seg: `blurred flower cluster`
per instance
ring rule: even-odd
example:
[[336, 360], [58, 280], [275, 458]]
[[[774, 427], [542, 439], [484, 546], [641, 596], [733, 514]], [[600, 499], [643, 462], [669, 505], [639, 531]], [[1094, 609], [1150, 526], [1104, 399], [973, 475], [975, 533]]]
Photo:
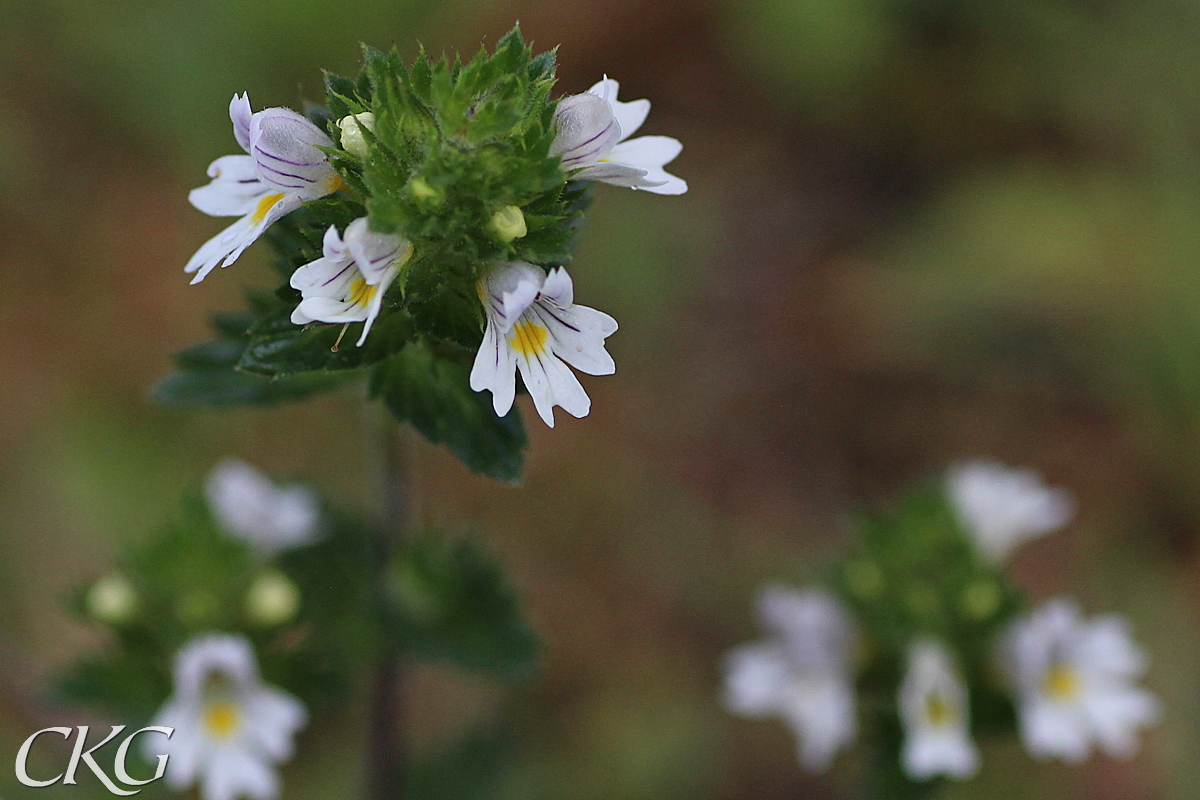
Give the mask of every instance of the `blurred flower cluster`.
[[77, 589], [73, 605], [77, 614], [107, 633], [108, 645], [99, 653], [79, 661], [58, 682], [65, 697], [106, 712], [127, 723], [146, 722], [176, 729], [171, 739], [146, 741], [146, 758], [169, 754], [165, 780], [178, 791], [198, 784], [202, 800], [267, 799], [279, 797], [278, 765], [292, 756], [295, 736], [314, 714], [330, 714], [343, 705], [382, 651], [396, 650], [504, 678], [526, 676], [536, 661], [538, 646], [497, 566], [474, 543], [418, 531], [391, 560], [381, 561], [369, 525], [324, 503], [313, 489], [299, 484], [279, 486], [248, 464], [226, 459], [212, 470], [202, 493], [187, 497], [174, 523], [123, 554], [117, 569]]
[[[555, 405], [580, 418], [590, 411], [590, 399], [573, 371], [605, 376], [616, 370], [604, 342], [619, 327], [611, 316], [575, 303], [573, 281], [564, 268], [594, 181], [669, 195], [686, 192], [686, 182], [663, 169], [682, 150], [679, 141], [665, 136], [633, 136], [651, 110], [649, 100], [618, 101], [618, 82], [605, 78], [583, 94], [553, 100], [555, 53], [535, 54], [514, 28], [490, 54], [483, 50], [467, 63], [421, 56], [409, 66], [396, 53], [364, 49], [364, 67], [355, 80], [326, 73], [327, 105], [301, 114], [285, 107], [253, 111], [247, 94], [235, 95], [229, 108], [235, 139], [244, 153], [219, 157], [207, 170], [212, 182], [191, 192], [189, 200], [204, 213], [238, 219], [198, 249], [185, 268], [199, 283], [217, 267], [229, 267], [256, 239], [267, 235], [277, 250], [281, 284], [272, 294], [250, 297], [251, 313], [215, 319], [220, 339], [179, 354], [179, 370], [158, 387], [160, 401], [189, 405], [260, 404], [322, 391], [369, 372], [370, 393], [435, 443], [444, 443], [472, 469], [508, 481], [519, 477], [524, 432], [513, 410], [518, 373], [542, 420], [553, 427]], [[341, 347], [350, 326], [361, 326], [352, 348]], [[472, 393], [491, 392], [491, 403]]]
[[1058, 597], [1032, 609], [1003, 572], [1003, 561], [1019, 544], [1063, 527], [1073, 514], [1073, 499], [1065, 490], [1045, 486], [1035, 473], [984, 461], [952, 466], [943, 484], [910, 492], [893, 512], [862, 517], [855, 551], [830, 574], [829, 587], [795, 591], [774, 584], [761, 591], [757, 610], [768, 639], [733, 650], [725, 659], [725, 706], [735, 713], [752, 717], [779, 716], [797, 734], [801, 764], [815, 772], [828, 767], [836, 753], [853, 743], [861, 727], [892, 756], [901, 771], [881, 777], [880, 796], [903, 797], [916, 783], [942, 776], [966, 780], [978, 771], [980, 759], [975, 737], [1017, 731], [1027, 751], [1036, 758], [1081, 763], [1094, 747], [1119, 758], [1134, 753], [1138, 732], [1158, 719], [1159, 702], [1137, 683], [1148, 665], [1123, 619], [1114, 615], [1086, 618], [1073, 600]]

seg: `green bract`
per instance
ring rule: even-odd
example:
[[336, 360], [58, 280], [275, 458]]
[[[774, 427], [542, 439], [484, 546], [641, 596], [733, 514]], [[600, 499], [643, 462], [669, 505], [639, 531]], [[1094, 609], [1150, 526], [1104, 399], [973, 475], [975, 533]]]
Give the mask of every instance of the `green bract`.
[[[473, 392], [466, 381], [486, 323], [477, 285], [487, 270], [498, 262], [523, 261], [548, 267], [566, 262], [580, 214], [587, 202], [587, 181], [569, 182], [557, 156], [549, 155], [555, 137], [554, 52], [534, 54], [515, 27], [490, 53], [483, 49], [467, 63], [422, 54], [408, 67], [397, 53], [364, 48], [364, 65], [355, 80], [326, 72], [327, 106], [308, 108], [307, 117], [327, 132], [337, 146], [323, 150], [342, 179], [341, 189], [278, 220], [267, 232], [283, 282], [274, 293], [249, 297], [248, 311], [214, 318], [218, 339], [177, 354], [176, 371], [159, 383], [154, 397], [165, 404], [219, 406], [283, 401], [335, 388], [370, 371], [370, 396], [382, 400], [398, 420], [410, 422], [434, 443], [445, 444], [470, 469], [507, 482], [520, 479], [525, 434], [517, 411], [498, 418], [487, 394]], [[290, 319], [302, 296], [287, 282], [298, 267], [323, 257], [322, 239], [332, 225], [340, 230], [365, 215], [372, 231], [403, 237], [413, 248], [386, 292], [379, 315], [361, 347], [354, 346], [364, 323], [298, 325]]]

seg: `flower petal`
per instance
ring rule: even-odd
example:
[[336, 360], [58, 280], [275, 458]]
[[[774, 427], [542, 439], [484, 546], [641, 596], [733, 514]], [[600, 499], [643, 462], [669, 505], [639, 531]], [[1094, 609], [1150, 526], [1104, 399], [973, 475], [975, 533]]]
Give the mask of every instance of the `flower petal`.
[[489, 317], [494, 318], [500, 333], [506, 334], [535, 300], [545, 281], [545, 273], [539, 268], [525, 262], [510, 262], [498, 266], [482, 281], [483, 301], [488, 310]]
[[678, 156], [682, 149], [682, 144], [672, 137], [660, 136], [645, 136], [622, 142], [615, 146], [605, 160], [646, 171], [642, 184], [634, 184], [634, 188], [640, 188], [659, 194], [675, 195], [685, 193], [688, 187], [685, 181], [666, 172], [662, 167]]
[[615, 80], [606, 77], [589, 89], [588, 93], [606, 100], [609, 104], [615, 118], [620, 126], [622, 140], [634, 134], [644, 122], [651, 108], [650, 100], [642, 99], [629, 102], [621, 102], [617, 100], [619, 89], [619, 83]]
[[254, 800], [275, 800], [279, 795], [279, 779], [274, 769], [258, 758], [236, 747], [222, 747], [212, 755], [202, 782], [200, 793], [202, 800], [240, 800], [245, 797]]
[[317, 147], [334, 147], [333, 142], [326, 134], [306, 118], [293, 110], [284, 108], [269, 108], [254, 114], [250, 126], [250, 154], [254, 157], [257, 175], [263, 182], [297, 194], [304, 201], [319, 198], [336, 190], [342, 181], [323, 153]]
[[550, 155], [562, 155], [562, 169], [569, 170], [594, 164], [610, 152], [613, 147], [623, 136], [609, 104], [599, 97], [586, 93], [561, 99], [554, 113], [558, 131], [550, 149]]
[[251, 107], [248, 97], [248, 92], [241, 95], [235, 94], [229, 106], [229, 111], [234, 130], [235, 138], [244, 151], [250, 153], [250, 125], [252, 116]]
[[204, 244], [189, 261], [185, 268], [186, 273], [197, 273], [190, 283], [195, 284], [203, 280], [218, 264], [225, 268], [233, 263], [247, 247], [260, 237], [263, 231], [272, 223], [302, 205], [301, 200], [293, 195], [269, 194], [261, 197], [255, 211], [233, 223]]
[[344, 241], [368, 284], [375, 285], [383, 280], [393, 265], [406, 259], [411, 251], [411, 244], [401, 237], [390, 234], [376, 232], [369, 229], [367, 217], [361, 217], [351, 222], [346, 229]]
[[381, 310], [384, 297], [388, 288], [398, 273], [398, 269], [394, 266], [390, 266], [383, 274], [375, 288], [367, 308], [364, 328], [355, 346], [362, 346], [376, 319]]
[[644, 188], [651, 183], [647, 178], [646, 170], [622, 164], [605, 161], [595, 165], [587, 167], [572, 175], [570, 180], [592, 180], [623, 187], [635, 187]]
[[248, 729], [247, 736], [257, 747], [274, 761], [284, 761], [291, 757], [294, 745], [293, 740], [296, 733], [307, 723], [308, 715], [304, 705], [290, 694], [271, 687], [261, 687], [245, 696], [243, 710]]
[[217, 159], [208, 167], [207, 174], [213, 179], [209, 184], [192, 190], [188, 197], [190, 203], [199, 210], [212, 216], [242, 216], [252, 213], [261, 197], [272, 190], [257, 179], [253, 158], [245, 155], [229, 155]]
[[577, 305], [565, 308], [539, 301], [527, 313], [549, 331], [549, 338], [552, 352], [571, 366], [587, 374], [596, 375], [608, 375], [615, 373], [615, 363], [604, 347], [604, 339], [616, 330], [617, 324], [612, 317], [594, 309]]
[[725, 687], [723, 701], [726, 708], [737, 714], [755, 717], [770, 715], [780, 711], [785, 707], [787, 685], [789, 680], [789, 668], [783, 649], [774, 643], [757, 643], [739, 647], [728, 653], [724, 659]]
[[497, 415], [503, 417], [511, 410], [515, 395], [515, 371], [514, 352], [502, 335], [498, 333], [496, 324], [489, 319], [482, 342], [476, 356], [470, 376], [470, 386], [473, 391], [491, 390], [493, 397], [493, 407]]
[[574, 374], [563, 362], [547, 350], [533, 350], [527, 353], [518, 348], [516, 354], [516, 363], [539, 415], [549, 428], [554, 426], [553, 408], [556, 404], [576, 418], [585, 417], [590, 410], [590, 399]]

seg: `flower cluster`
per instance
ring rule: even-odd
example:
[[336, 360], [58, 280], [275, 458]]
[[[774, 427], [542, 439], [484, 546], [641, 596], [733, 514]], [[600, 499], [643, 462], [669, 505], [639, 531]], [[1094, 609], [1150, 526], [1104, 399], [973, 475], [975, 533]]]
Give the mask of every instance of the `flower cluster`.
[[301, 589], [280, 564], [283, 559], [310, 551], [326, 537], [328, 524], [315, 491], [303, 485], [278, 486], [256, 468], [230, 458], [213, 467], [204, 485], [204, 502], [186, 504], [183, 519], [164, 536], [131, 553], [124, 568], [99, 578], [82, 595], [82, 609], [92, 621], [109, 626], [120, 648], [113, 660], [85, 664], [83, 684], [66, 683], [69, 695], [83, 689], [86, 696], [119, 709], [139, 709], [158, 676], [170, 680], [169, 696], [164, 692], [152, 724], [175, 729], [168, 742], [147, 743], [148, 755], [167, 754], [166, 782], [176, 791], [198, 786], [201, 800], [273, 800], [281, 794], [277, 765], [291, 758], [294, 736], [308, 721], [307, 705], [291, 693], [266, 684], [260, 676], [260, 653], [265, 644], [272, 655], [271, 672], [294, 676], [329, 658], [310, 649], [314, 621], [301, 618], [305, 611]]
[[[1095, 747], [1115, 757], [1129, 757], [1136, 748], [1138, 732], [1158, 719], [1159, 702], [1138, 684], [1148, 660], [1132, 640], [1126, 622], [1115, 615], [1085, 618], [1074, 601], [1058, 598], [1021, 614], [1004, 596], [1000, 575], [987, 576], [1019, 543], [1067, 524], [1074, 504], [1067, 491], [1045, 487], [1035, 472], [976, 462], [950, 469], [939, 504], [910, 503], [905, 527], [865, 526], [873, 561], [862, 555], [848, 562], [841, 595], [818, 588], [798, 592], [770, 585], [759, 596], [759, 615], [769, 639], [733, 650], [725, 660], [725, 706], [741, 716], [780, 716], [799, 737], [801, 763], [815, 772], [827, 768], [836, 752], [850, 745], [860, 724], [854, 689], [860, 675], [893, 674], [896, 688], [891, 701], [904, 736], [897, 756], [908, 779], [921, 782], [940, 775], [963, 780], [975, 775], [981, 758], [973, 736], [972, 697], [990, 694], [1009, 697], [1015, 706], [1020, 738], [1031, 756], [1079, 763]], [[953, 553], [974, 563], [962, 570], [967, 577], [938, 587], [931, 571], [914, 584], [888, 568], [889, 558], [920, 574], [920, 553], [905, 549], [914, 532], [944, 527], [945, 541], [916, 541], [911, 547], [930, 549], [928, 557], [944, 573]], [[884, 583], [900, 583], [899, 593], [890, 596]], [[879, 610], [906, 605], [898, 617]], [[957, 609], [941, 600], [946, 596], [958, 597]], [[878, 691], [879, 683], [872, 678], [864, 691]]]
[[[606, 77], [584, 93], [552, 101], [553, 53], [534, 56], [515, 30], [500, 41], [493, 56], [483, 53], [466, 65], [432, 62], [424, 55], [409, 69], [395, 55], [366, 50], [366, 65], [357, 82], [329, 75], [329, 114], [306, 117], [284, 107], [252, 112], [247, 95], [235, 95], [229, 109], [236, 141], [247, 154], [222, 156], [209, 167], [210, 183], [191, 192], [191, 203], [207, 214], [240, 218], [202, 246], [185, 268], [197, 283], [218, 266], [227, 267], [275, 224], [300, 235], [281, 251], [291, 263], [280, 297], [287, 299], [287, 322], [300, 328], [290, 334], [275, 321], [256, 322], [238, 368], [275, 378], [368, 365], [399, 357], [406, 346], [430, 346], [440, 359], [457, 359], [456, 347], [476, 353], [467, 383], [474, 392], [490, 391], [493, 413], [505, 418], [514, 403], [517, 373], [542, 419], [552, 427], [554, 405], [579, 418], [589, 412], [590, 400], [571, 368], [596, 376], [615, 372], [604, 342], [618, 327], [612, 317], [574, 303], [572, 282], [564, 267], [587, 187], [594, 181], [670, 196], [686, 192], [686, 183], [663, 168], [682, 151], [678, 140], [663, 136], [635, 136], [651, 109], [649, 100], [618, 101], [619, 83]], [[356, 355], [333, 360], [347, 327], [361, 323]], [[317, 326], [342, 326], [332, 346], [320, 332], [303, 339], [302, 334]], [[376, 347], [366, 348], [372, 328], [387, 327]], [[386, 395], [385, 378], [373, 382]], [[311, 239], [320, 230], [319, 253]]]

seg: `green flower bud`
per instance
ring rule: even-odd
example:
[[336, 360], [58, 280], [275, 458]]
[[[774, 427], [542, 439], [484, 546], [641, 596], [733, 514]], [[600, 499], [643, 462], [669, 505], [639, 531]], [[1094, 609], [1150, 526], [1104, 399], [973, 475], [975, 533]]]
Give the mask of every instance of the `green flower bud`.
[[508, 242], [525, 236], [528, 231], [522, 210], [516, 206], [509, 205], [502, 208], [493, 214], [489, 226], [497, 235], [501, 241]]
[[442, 201], [442, 196], [441, 192], [430, 186], [424, 178], [419, 177], [415, 177], [408, 182], [408, 189], [410, 194], [416, 199], [420, 201], [428, 201], [432, 204]]
[[248, 619], [254, 624], [266, 627], [286, 623], [295, 617], [299, 609], [301, 597], [299, 590], [291, 580], [278, 571], [270, 571], [259, 575], [252, 584], [247, 594], [245, 605], [245, 612]]
[[976, 581], [964, 589], [961, 599], [962, 610], [968, 618], [977, 621], [982, 621], [992, 616], [998, 609], [1001, 603], [1001, 597], [999, 589], [994, 581], [985, 579]]
[[86, 606], [88, 611], [95, 619], [111, 624], [118, 624], [128, 621], [136, 609], [138, 600], [136, 592], [125, 577], [118, 573], [113, 573], [98, 580], [89, 590], [86, 597]]
[[365, 159], [369, 153], [369, 145], [362, 131], [363, 127], [373, 133], [375, 128], [375, 115], [370, 112], [364, 112], [355, 115], [347, 116], [338, 121], [338, 126], [341, 131], [341, 143], [344, 150], [361, 159]]

